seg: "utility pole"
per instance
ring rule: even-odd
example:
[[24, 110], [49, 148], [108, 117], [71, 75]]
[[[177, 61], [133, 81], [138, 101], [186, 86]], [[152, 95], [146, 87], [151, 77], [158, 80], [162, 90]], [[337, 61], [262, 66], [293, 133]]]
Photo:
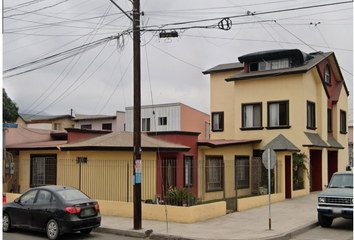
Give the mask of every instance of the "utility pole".
[[134, 218], [134, 229], [137, 230], [142, 229], [142, 217], [141, 194], [141, 173], [136, 173], [136, 167], [137, 161], [141, 161], [141, 79], [140, 38], [140, 0], [133, 0], [133, 42], [134, 76], [134, 135], [133, 139], [134, 143], [134, 162], [133, 173], [134, 183], [133, 190], [134, 212], [133, 210]]
[[[123, 12], [133, 23], [133, 41], [134, 81], [134, 95], [134, 110], [133, 145], [134, 146], [133, 153], [134, 157], [133, 158], [134, 162], [133, 171], [133, 204], [134, 230], [138, 230], [142, 229], [142, 216], [141, 193], [141, 79], [140, 38], [140, 0], [133, 0], [133, 19], [126, 13], [112, 0], [110, 0], [113, 4]], [[135, 170], [138, 165], [138, 171]]]

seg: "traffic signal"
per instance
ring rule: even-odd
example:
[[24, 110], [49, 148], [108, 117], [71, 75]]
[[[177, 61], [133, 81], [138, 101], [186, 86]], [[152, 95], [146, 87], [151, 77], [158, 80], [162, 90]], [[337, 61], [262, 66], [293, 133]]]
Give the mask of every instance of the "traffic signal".
[[178, 32], [174, 31], [170, 31], [172, 32], [160, 32], [159, 37], [162, 38], [167, 38], [178, 37]]

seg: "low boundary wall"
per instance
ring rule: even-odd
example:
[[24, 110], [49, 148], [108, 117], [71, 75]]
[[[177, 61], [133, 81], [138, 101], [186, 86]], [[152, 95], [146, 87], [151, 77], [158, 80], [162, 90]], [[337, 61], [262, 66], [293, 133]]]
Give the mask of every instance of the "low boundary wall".
[[[193, 223], [219, 217], [226, 215], [226, 204], [225, 200], [220, 202], [192, 206], [190, 207], [184, 207], [176, 206], [164, 205], [142, 204], [142, 218], [144, 219], [162, 221], [166, 221], [166, 209], [167, 211], [167, 219], [169, 222], [186, 223]], [[114, 201], [97, 200], [100, 206], [101, 215], [106, 215], [133, 218], [133, 203], [118, 202]], [[7, 193], [6, 192], [7, 202], [13, 202], [15, 198], [21, 196], [21, 194]]]

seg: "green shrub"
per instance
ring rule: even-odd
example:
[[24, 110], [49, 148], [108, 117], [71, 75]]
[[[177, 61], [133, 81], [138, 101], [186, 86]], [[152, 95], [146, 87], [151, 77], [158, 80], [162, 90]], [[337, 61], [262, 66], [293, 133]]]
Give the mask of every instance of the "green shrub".
[[[179, 206], [183, 206], [183, 203], [188, 203], [188, 190], [185, 188], [181, 188], [179, 189], [175, 187], [176, 188], [170, 188], [167, 193], [167, 195], [165, 198], [168, 204], [173, 205]], [[189, 194], [190, 200], [190, 205], [195, 205], [196, 200], [196, 196], [192, 193]]]

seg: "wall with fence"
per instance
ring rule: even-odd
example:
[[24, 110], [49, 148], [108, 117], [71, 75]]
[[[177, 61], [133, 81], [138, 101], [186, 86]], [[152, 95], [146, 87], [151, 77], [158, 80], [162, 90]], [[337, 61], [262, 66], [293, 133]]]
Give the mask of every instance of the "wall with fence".
[[[190, 207], [168, 206], [162, 205], [142, 204], [142, 218], [144, 219], [160, 221], [164, 221], [182, 223], [193, 223], [202, 221], [226, 215], [226, 202], [222, 201], [220, 202]], [[124, 217], [133, 218], [133, 203], [118, 202], [101, 200], [97, 200], [100, 206], [101, 215], [106, 215]], [[15, 198], [19, 198], [21, 194], [7, 193], [7, 202], [13, 202]]]
[[[19, 181], [22, 193], [32, 187], [51, 184], [72, 186], [81, 190], [92, 198], [107, 201], [133, 202], [133, 162], [130, 158], [132, 153], [94, 153], [89, 155], [85, 152], [76, 152], [76, 158], [59, 158], [69, 156], [53, 151], [48, 151], [47, 158], [35, 153], [20, 154], [19, 163]], [[193, 168], [197, 168], [198, 192], [195, 197], [187, 187], [174, 192], [174, 196], [168, 192], [160, 200], [164, 200], [167, 195], [166, 203], [170, 205], [191, 205], [204, 202], [227, 201], [227, 209], [239, 211], [257, 206], [264, 205], [262, 195], [268, 195], [268, 172], [263, 165], [261, 158], [254, 158], [244, 155], [243, 156], [227, 154], [220, 147], [220, 154], [210, 155], [205, 154], [205, 160], [194, 160]], [[163, 188], [156, 183], [163, 185], [168, 183], [156, 180], [162, 177], [160, 173], [164, 172], [169, 176], [165, 176], [165, 181], [170, 181], [169, 174], [177, 178], [176, 182], [182, 182], [186, 176], [186, 171], [193, 171], [186, 169], [186, 165], [180, 164], [164, 169], [163, 165], [154, 160], [148, 160], [147, 157], [155, 156], [155, 152], [146, 154], [142, 158], [142, 181], [141, 189], [143, 201], [147, 203], [165, 203], [157, 199], [156, 188]], [[275, 200], [280, 201], [285, 199], [285, 182], [284, 161], [285, 153], [277, 153], [278, 159], [277, 164], [271, 172], [271, 184], [270, 188]], [[293, 191], [292, 198], [308, 194], [308, 189]], [[53, 162], [52, 155], [56, 155], [57, 159]], [[247, 202], [242, 199], [253, 199]], [[122, 159], [114, 158], [118, 156]], [[208, 160], [214, 158], [212, 162]], [[250, 206], [249, 202], [254, 202]], [[81, 157], [86, 155], [90, 157]], [[245, 204], [245, 207], [239, 206]]]

